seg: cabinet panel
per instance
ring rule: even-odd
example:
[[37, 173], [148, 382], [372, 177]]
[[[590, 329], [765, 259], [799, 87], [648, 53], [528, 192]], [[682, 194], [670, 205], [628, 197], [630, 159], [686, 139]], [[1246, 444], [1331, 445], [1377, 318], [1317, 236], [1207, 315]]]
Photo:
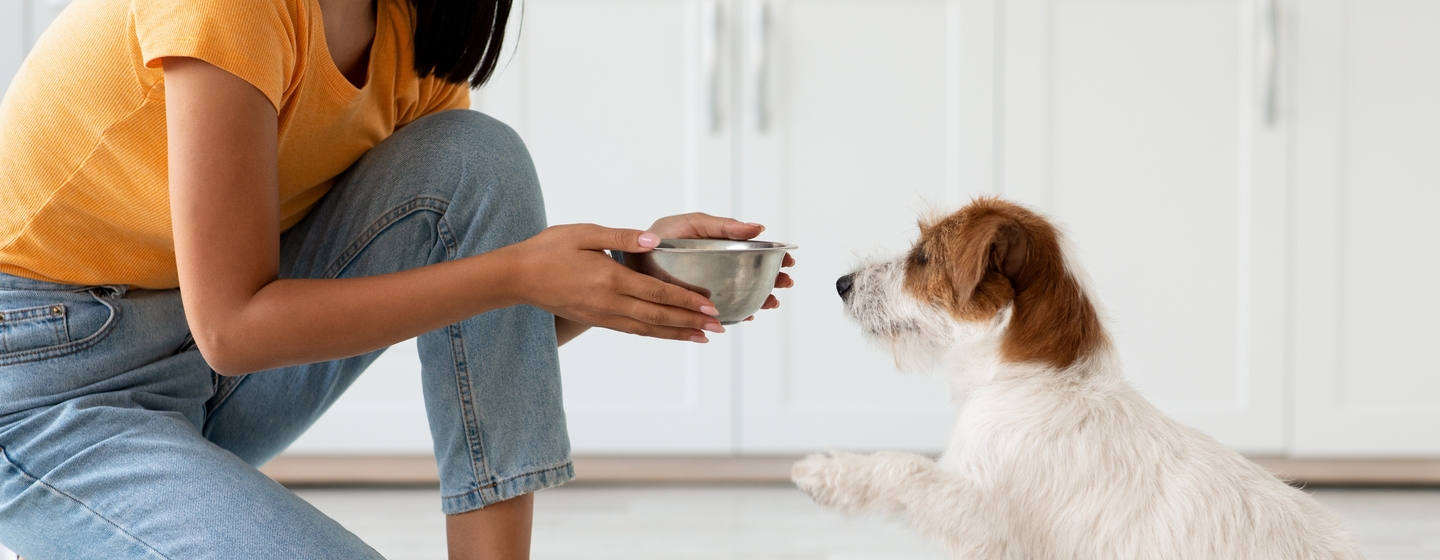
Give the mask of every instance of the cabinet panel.
[[7, 89], [29, 49], [25, 31], [25, 7], [24, 0], [0, 0], [0, 87], [0, 91]]
[[1440, 22], [1440, 4], [1422, 1], [1330, 1], [1303, 2], [1306, 16], [1299, 40], [1308, 63], [1301, 67], [1300, 124], [1298, 138], [1297, 381], [1296, 453], [1308, 455], [1411, 455], [1440, 453], [1440, 370], [1433, 353], [1440, 331], [1433, 317], [1440, 313], [1440, 294], [1433, 288], [1440, 273], [1440, 189], [1440, 80], [1440, 38], [1432, 31]]
[[1236, 448], [1253, 452], [1279, 452], [1284, 446], [1283, 344], [1285, 256], [1284, 139], [1281, 128], [1268, 125], [1263, 105], [1270, 70], [1261, 49], [1274, 48], [1256, 11], [1263, 2], [1205, 0], [1137, 2], [1058, 0], [1010, 2], [1006, 16], [1002, 193], [1042, 209], [1067, 227], [1095, 281], [1130, 380], [1164, 411]]
[[287, 453], [302, 454], [430, 454], [433, 449], [424, 404], [416, 342], [412, 339], [392, 346], [373, 363], [318, 421], [287, 449]]
[[906, 247], [917, 232], [917, 215], [932, 208], [947, 209], [972, 192], [960, 175], [959, 94], [959, 3], [940, 0], [866, 1], [795, 0], [769, 3], [768, 32], [762, 42], [757, 36], [763, 3], [750, 3], [747, 61], [763, 61], [764, 76], [744, 72], [743, 206], [746, 219], [769, 224], [768, 238], [797, 243], [799, 267], [792, 273], [800, 287], [781, 294], [783, 307], [743, 327], [742, 448], [747, 452], [795, 452], [827, 447], [939, 449], [943, 444], [952, 416], [942, 378], [897, 374], [891, 359], [865, 341], [845, 316], [832, 284], [868, 254], [889, 255]]
[[[724, 124], [711, 122], [713, 94], [723, 85], [711, 82], [722, 77], [717, 35], [703, 2], [680, 0], [535, 0], [526, 3], [517, 52], [495, 81], [476, 96], [476, 107], [514, 126], [530, 148], [544, 189], [550, 224], [585, 222], [643, 230], [661, 216], [696, 210], [731, 215], [730, 138]], [[732, 448], [731, 411], [731, 335], [713, 335], [708, 345], [652, 340], [596, 329], [561, 349], [567, 415], [575, 451], [589, 453], [667, 453], [730, 452]]]

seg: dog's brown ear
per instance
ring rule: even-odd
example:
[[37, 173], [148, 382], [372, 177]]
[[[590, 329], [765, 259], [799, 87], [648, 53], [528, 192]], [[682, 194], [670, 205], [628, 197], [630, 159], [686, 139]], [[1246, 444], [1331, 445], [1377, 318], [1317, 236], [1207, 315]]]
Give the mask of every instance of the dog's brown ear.
[[987, 279], [997, 275], [1007, 281], [1013, 290], [1018, 291], [1017, 282], [1022, 278], [1024, 269], [1029, 259], [1030, 245], [1028, 235], [1019, 224], [999, 216], [985, 216], [975, 223], [967, 224], [958, 241], [960, 245], [955, 253], [953, 278], [957, 295], [963, 300], [973, 300], [985, 293], [994, 291], [983, 284]]
[[1030, 245], [1028, 235], [1020, 225], [1013, 222], [1004, 222], [997, 225], [991, 247], [991, 267], [1014, 284], [1021, 279], [1024, 268], [1030, 259]]

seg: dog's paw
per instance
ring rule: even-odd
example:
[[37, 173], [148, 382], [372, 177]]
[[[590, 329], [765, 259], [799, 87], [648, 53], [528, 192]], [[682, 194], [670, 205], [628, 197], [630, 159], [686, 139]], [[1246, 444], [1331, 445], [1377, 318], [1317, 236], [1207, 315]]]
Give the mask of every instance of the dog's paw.
[[840, 490], [839, 480], [843, 470], [841, 459], [837, 456], [815, 453], [794, 464], [792, 468], [792, 480], [800, 490], [810, 496], [818, 504], [825, 507], [836, 507]]

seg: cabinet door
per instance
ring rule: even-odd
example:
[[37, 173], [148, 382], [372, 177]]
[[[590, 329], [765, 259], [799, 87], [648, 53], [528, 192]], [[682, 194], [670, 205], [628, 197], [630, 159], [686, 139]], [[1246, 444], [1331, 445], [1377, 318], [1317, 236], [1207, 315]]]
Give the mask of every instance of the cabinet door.
[[1440, 371], [1435, 352], [1440, 335], [1440, 292], [1436, 288], [1440, 269], [1440, 98], [1440, 3], [1416, 0], [1305, 0], [1300, 3], [1297, 155], [1296, 406], [1295, 453], [1303, 455], [1440, 455]]
[[72, 0], [0, 0], [0, 85], [8, 85], [30, 50], [63, 9], [69, 6]]
[[29, 44], [26, 39], [26, 31], [25, 5], [24, 0], [0, 0], [0, 84], [7, 88], [20, 66], [28, 51]]
[[1284, 106], [1268, 102], [1279, 98], [1279, 22], [1269, 21], [1269, 0], [1012, 0], [1003, 3], [1003, 108], [1001, 193], [1043, 210], [1066, 227], [1095, 280], [1129, 379], [1167, 414], [1245, 452], [1272, 453], [1285, 450], [1286, 402], [1284, 395], [1286, 244]]
[[[917, 217], [931, 209], [947, 210], [986, 188], [986, 168], [968, 164], [985, 157], [988, 87], [960, 79], [968, 63], [984, 64], [985, 34], [962, 35], [962, 11], [972, 4], [945, 0], [771, 0], [745, 4], [740, 96], [744, 109], [741, 125], [744, 218], [769, 225], [766, 239], [798, 243], [795, 289], [780, 292], [782, 307], [740, 327], [742, 344], [742, 450], [751, 453], [803, 452], [828, 447], [935, 450], [942, 448], [953, 416], [945, 381], [937, 375], [907, 375], [896, 372], [892, 359], [862, 339], [856, 327], [845, 318], [833, 282], [871, 254], [888, 255], [906, 248], [917, 233]], [[966, 40], [976, 42], [977, 51], [963, 51]]]
[[[587, 222], [645, 230], [657, 217], [691, 211], [731, 215], [729, 127], [724, 118], [722, 28], [727, 13], [718, 3], [695, 0], [531, 0], [525, 3], [517, 51], [496, 80], [477, 94], [475, 107], [512, 125], [525, 140], [533, 156], [544, 190], [550, 224]], [[727, 453], [732, 450], [731, 381], [734, 334], [712, 335], [709, 345], [647, 339], [597, 329], [563, 347], [560, 351], [569, 430], [576, 453]]]
[[420, 363], [414, 339], [391, 346], [345, 392], [328, 411], [287, 449], [286, 453], [304, 455], [342, 455], [431, 454], [433, 447], [424, 406], [420, 375]]

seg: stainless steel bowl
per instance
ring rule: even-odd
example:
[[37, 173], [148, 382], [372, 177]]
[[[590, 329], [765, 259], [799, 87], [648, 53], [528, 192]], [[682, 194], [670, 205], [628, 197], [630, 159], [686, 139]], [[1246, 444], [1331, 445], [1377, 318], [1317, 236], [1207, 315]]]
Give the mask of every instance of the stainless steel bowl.
[[724, 325], [736, 324], [758, 311], [772, 290], [786, 252], [798, 248], [794, 245], [761, 241], [740, 241], [709, 239], [664, 239], [658, 247], [647, 253], [622, 253], [618, 259], [629, 268], [699, 293], [714, 302], [719, 312], [718, 319]]

